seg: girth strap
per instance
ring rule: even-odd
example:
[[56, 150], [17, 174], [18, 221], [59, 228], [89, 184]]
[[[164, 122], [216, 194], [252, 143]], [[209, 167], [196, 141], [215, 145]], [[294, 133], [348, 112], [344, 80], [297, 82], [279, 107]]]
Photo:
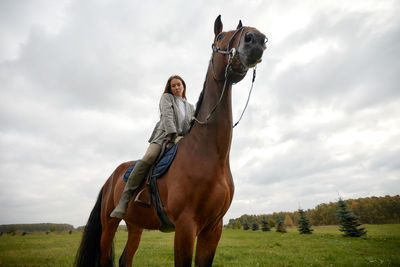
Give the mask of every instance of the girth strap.
[[147, 203], [140, 201], [139, 197], [142, 191], [137, 194], [135, 201], [136, 202], [147, 207], [151, 207], [152, 202], [153, 203], [157, 214], [162, 224], [159, 230], [163, 232], [171, 232], [175, 230], [175, 226], [169, 219], [165, 212], [160, 196], [158, 188], [157, 179], [156, 177], [153, 177], [153, 173], [157, 164], [161, 159], [164, 155], [167, 152], [173, 147], [173, 143], [167, 142], [169, 141], [164, 141], [162, 145], [161, 151], [157, 159], [150, 169], [146, 179], [146, 183], [148, 188], [149, 195]]

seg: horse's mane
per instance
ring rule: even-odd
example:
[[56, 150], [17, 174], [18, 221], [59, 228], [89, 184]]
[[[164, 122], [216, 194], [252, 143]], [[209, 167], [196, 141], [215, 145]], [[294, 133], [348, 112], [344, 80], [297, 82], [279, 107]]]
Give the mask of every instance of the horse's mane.
[[198, 117], [197, 116], [200, 110], [201, 105], [203, 100], [205, 89], [206, 81], [204, 81], [203, 88], [199, 96], [199, 98], [196, 104], [196, 109], [194, 115], [194, 117]]
[[[207, 79], [205, 79], [203, 86], [203, 88], [199, 96], [199, 98], [196, 104], [196, 107], [194, 115], [195, 119], [197, 117], [200, 110], [200, 108], [202, 104], [204, 96], [205, 88]], [[190, 131], [194, 124], [195, 120], [192, 120], [189, 132], [190, 132]]]

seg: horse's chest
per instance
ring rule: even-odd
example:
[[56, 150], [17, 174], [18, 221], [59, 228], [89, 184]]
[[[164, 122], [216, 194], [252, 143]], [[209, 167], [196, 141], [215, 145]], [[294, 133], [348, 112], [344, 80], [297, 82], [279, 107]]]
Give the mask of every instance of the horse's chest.
[[226, 211], [229, 207], [233, 196], [233, 189], [231, 184], [226, 182], [222, 182], [207, 186], [203, 191], [204, 195], [202, 198], [202, 203], [198, 203], [201, 205], [208, 205], [209, 209], [218, 213], [222, 211]]

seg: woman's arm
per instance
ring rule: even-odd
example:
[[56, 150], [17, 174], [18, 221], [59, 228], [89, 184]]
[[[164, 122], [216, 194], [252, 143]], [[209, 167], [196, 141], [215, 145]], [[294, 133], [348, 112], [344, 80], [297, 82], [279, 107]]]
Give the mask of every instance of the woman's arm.
[[176, 126], [174, 120], [173, 99], [173, 95], [166, 93], [164, 93], [161, 98], [160, 103], [161, 122], [163, 129], [166, 133], [168, 135], [172, 134], [176, 134], [177, 132]]

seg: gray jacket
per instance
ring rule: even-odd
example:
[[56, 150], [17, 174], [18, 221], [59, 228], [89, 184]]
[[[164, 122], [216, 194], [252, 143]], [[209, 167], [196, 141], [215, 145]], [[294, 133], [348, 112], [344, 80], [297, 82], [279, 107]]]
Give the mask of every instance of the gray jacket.
[[174, 133], [177, 135], [186, 135], [190, 128], [190, 124], [192, 120], [195, 111], [194, 106], [182, 98], [185, 105], [185, 116], [183, 126], [181, 131], [177, 130], [179, 129], [178, 122], [181, 121], [181, 117], [182, 115], [179, 109], [178, 97], [168, 93], [164, 93], [161, 98], [159, 106], [160, 108], [160, 119], [157, 123], [150, 138], [148, 142], [153, 143], [162, 144], [163, 139], [169, 134]]

